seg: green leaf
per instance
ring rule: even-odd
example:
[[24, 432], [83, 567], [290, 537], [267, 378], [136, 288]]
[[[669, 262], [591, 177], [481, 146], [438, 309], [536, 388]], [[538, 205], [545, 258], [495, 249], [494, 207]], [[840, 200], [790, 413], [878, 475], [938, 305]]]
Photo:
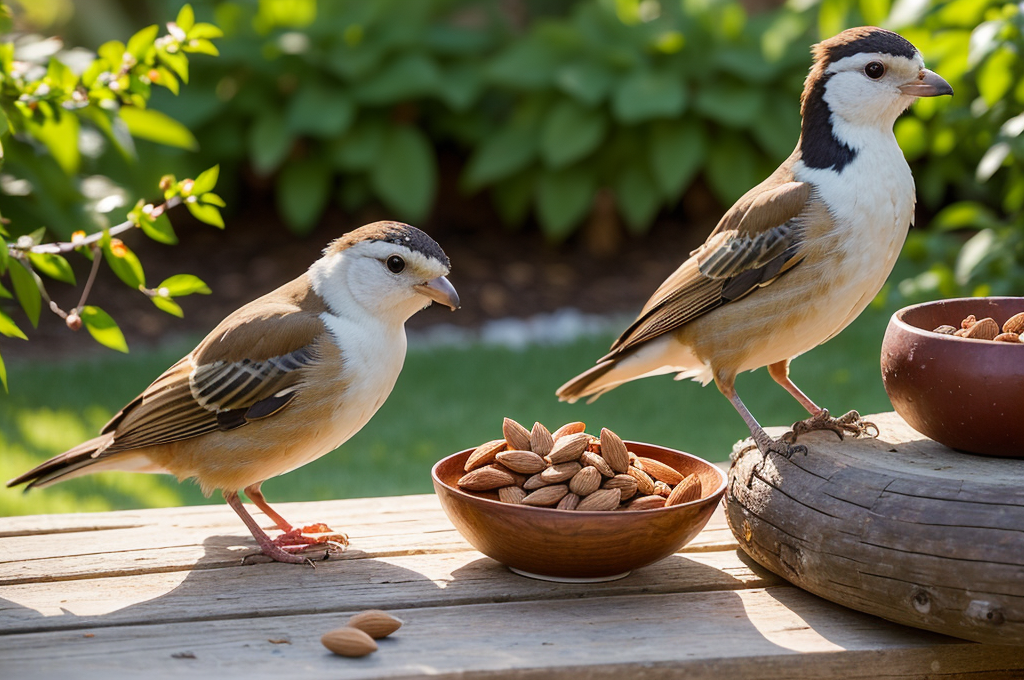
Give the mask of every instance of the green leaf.
[[28, 134], [44, 144], [66, 175], [72, 175], [77, 172], [81, 158], [78, 145], [78, 135], [80, 126], [77, 117], [69, 113], [62, 112], [59, 116], [47, 119], [41, 123], [31, 120], [26, 120], [25, 127]]
[[193, 151], [198, 150], [198, 143], [193, 135], [184, 125], [163, 113], [152, 109], [142, 109], [130, 106], [124, 106], [120, 111], [120, 115], [132, 136], [171, 146]]
[[912, 162], [922, 157], [928, 151], [929, 142], [927, 129], [922, 121], [915, 117], [906, 116], [898, 119], [894, 127], [894, 134], [908, 162]]
[[194, 195], [204, 194], [214, 189], [219, 177], [219, 164], [202, 172], [195, 178], [191, 192]]
[[248, 146], [254, 169], [259, 175], [267, 175], [274, 171], [281, 163], [291, 149], [293, 141], [292, 137], [287, 128], [282, 114], [273, 110], [267, 110], [257, 119], [249, 131], [249, 141]]
[[336, 141], [332, 148], [331, 156], [334, 164], [338, 169], [349, 171], [364, 171], [370, 168], [379, 154], [381, 145], [386, 131], [386, 124], [374, 117], [365, 120], [361, 120], [341, 139]]
[[166, 214], [161, 214], [157, 218], [153, 219], [144, 214], [140, 217], [139, 224], [141, 229], [147, 236], [158, 242], [170, 245], [178, 243], [178, 239], [174, 231], [170, 221]]
[[174, 316], [181, 318], [185, 315], [180, 305], [170, 298], [165, 298], [158, 295], [150, 298], [154, 305], [159, 309]]
[[224, 36], [223, 31], [218, 27], [209, 23], [198, 23], [191, 29], [187, 31], [187, 36], [190, 40], [194, 39], [199, 40], [208, 40], [220, 38]]
[[19, 259], [8, 268], [16, 297], [33, 327], [38, 326], [42, 305], [42, 300], [38, 277], [28, 269]]
[[957, 258], [954, 270], [957, 283], [961, 285], [967, 285], [974, 275], [999, 248], [1001, 244], [993, 229], [983, 229], [969, 239], [962, 247]]
[[9, 392], [8, 385], [8, 381], [6, 367], [1, 356], [0, 359], [0, 381], [2, 381], [5, 392]]
[[607, 120], [600, 110], [589, 109], [567, 99], [558, 103], [546, 118], [541, 133], [541, 154], [549, 167], [563, 167], [583, 158], [596, 149], [604, 139], [607, 129]]
[[73, 285], [76, 283], [74, 274], [70, 265], [66, 259], [59, 254], [49, 253], [38, 253], [30, 252], [28, 255], [30, 261], [36, 271], [56, 280]]
[[373, 106], [388, 105], [417, 98], [434, 93], [438, 89], [440, 82], [440, 72], [432, 59], [422, 53], [411, 53], [397, 58], [385, 66], [375, 75], [359, 84], [353, 91], [353, 95], [359, 103]]
[[146, 53], [153, 45], [158, 33], [159, 29], [157, 25], [152, 25], [138, 31], [129, 39], [126, 50], [129, 53], [134, 57], [137, 62], [142, 61]]
[[979, 91], [988, 106], [992, 107], [1004, 97], [1015, 83], [1014, 68], [1018, 58], [1009, 47], [1001, 47], [990, 55], [979, 69], [977, 81]]
[[[115, 246], [104, 244], [103, 249], [106, 262], [114, 272], [125, 284], [134, 289], [139, 289], [145, 286], [145, 277], [142, 265], [138, 257], [126, 245], [122, 243]], [[116, 247], [118, 254], [113, 253]]]
[[396, 126], [389, 131], [383, 140], [380, 154], [370, 171], [370, 180], [373, 190], [386, 206], [395, 211], [401, 218], [416, 221], [425, 217], [432, 204], [437, 184], [437, 170], [432, 145], [420, 130], [406, 126]]
[[11, 317], [1, 310], [0, 311], [0, 333], [6, 336], [28, 340], [28, 338], [24, 333], [17, 325]]
[[514, 174], [523, 169], [536, 158], [538, 150], [538, 135], [532, 126], [513, 124], [503, 126], [483, 140], [475, 150], [467, 165], [464, 177], [465, 186], [472, 191]]
[[181, 52], [169, 52], [165, 49], [158, 49], [157, 52], [158, 59], [181, 79], [181, 81], [187, 84], [189, 79], [188, 58]]
[[222, 208], [226, 207], [226, 202], [217, 194], [211, 192], [207, 192], [200, 197], [200, 201], [205, 204], [213, 205]]
[[218, 208], [213, 205], [200, 203], [198, 201], [188, 200], [185, 204], [191, 214], [197, 219], [207, 224], [223, 229], [225, 224]]
[[157, 290], [166, 288], [171, 297], [177, 297], [186, 296], [192, 294], [210, 294], [212, 291], [204, 281], [194, 275], [182, 274], [171, 276], [163, 281], [157, 286]]
[[545, 171], [539, 177], [537, 193], [537, 211], [544, 233], [553, 240], [564, 240], [589, 210], [596, 187], [596, 179], [591, 169], [578, 165], [572, 167], [556, 170]]
[[700, 168], [707, 152], [706, 134], [703, 125], [694, 121], [681, 120], [679, 121], [660, 121], [653, 124], [650, 130], [649, 143], [649, 152], [650, 163], [657, 186], [666, 199], [677, 199]]
[[638, 234], [646, 232], [660, 205], [660, 196], [655, 182], [648, 171], [642, 164], [634, 162], [629, 164], [616, 176], [615, 189], [618, 206], [631, 232]]
[[296, 135], [306, 134], [318, 137], [332, 138], [344, 134], [353, 122], [356, 110], [354, 104], [345, 91], [335, 86], [313, 82], [305, 85], [290, 99], [286, 119], [289, 130]]
[[190, 4], [186, 3], [181, 8], [175, 20], [175, 24], [183, 31], [187, 34], [192, 29], [195, 22], [194, 10]]
[[647, 70], [637, 70], [621, 83], [616, 89], [612, 103], [612, 109], [616, 119], [625, 124], [631, 124], [658, 118], [674, 118], [682, 114], [686, 106], [686, 93], [679, 77], [671, 73], [660, 73]]
[[555, 84], [559, 89], [583, 103], [592, 106], [601, 102], [607, 95], [613, 83], [613, 77], [609, 70], [602, 65], [592, 60], [582, 60], [560, 67], [555, 74]]
[[512, 225], [520, 225], [527, 215], [536, 191], [536, 178], [533, 172], [525, 171], [497, 183], [493, 186], [491, 193], [495, 206], [505, 224]]
[[556, 52], [532, 35], [523, 40], [515, 41], [492, 61], [487, 69], [487, 74], [490, 80], [497, 84], [525, 90], [539, 89], [549, 85], [559, 60]]
[[108, 62], [113, 69], [119, 69], [122, 63], [126, 49], [124, 43], [115, 40], [109, 41], [103, 44], [98, 48], [97, 53], [101, 58]]
[[707, 118], [728, 126], [744, 128], [750, 125], [760, 113], [764, 106], [764, 90], [759, 88], [722, 79], [714, 79], [704, 84], [699, 91], [695, 100], [695, 108]]
[[129, 350], [123, 334], [115, 322], [108, 314], [98, 307], [90, 305], [82, 308], [80, 312], [81, 319], [92, 337], [99, 343], [111, 349], [125, 353]]
[[276, 186], [276, 200], [278, 208], [291, 230], [299, 234], [307, 234], [312, 231], [326, 206], [329, 197], [332, 175], [330, 167], [320, 159], [305, 159], [287, 164], [278, 175]]
[[464, 63], [451, 66], [441, 75], [436, 95], [453, 110], [459, 112], [467, 111], [477, 100], [483, 88], [483, 80], [481, 70], [476, 63]]
[[999, 225], [999, 221], [995, 213], [988, 207], [981, 203], [972, 201], [960, 201], [946, 207], [936, 214], [931, 223], [931, 228], [943, 231], [949, 231], [961, 229], [978, 229], [993, 228]]
[[763, 178], [759, 177], [756, 152], [743, 137], [734, 133], [726, 133], [713, 142], [714, 152], [708, 155], [705, 173], [713, 192], [722, 204], [731, 205], [753, 186]]

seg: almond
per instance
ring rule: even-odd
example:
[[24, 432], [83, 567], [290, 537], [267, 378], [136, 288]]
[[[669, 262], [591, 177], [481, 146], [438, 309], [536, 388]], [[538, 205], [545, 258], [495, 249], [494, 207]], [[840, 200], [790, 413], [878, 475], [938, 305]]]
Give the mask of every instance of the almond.
[[600, 487], [602, 476], [599, 470], [594, 467], [589, 466], [583, 468], [576, 473], [570, 481], [569, 485], [570, 491], [580, 496], [587, 496], [595, 491]]
[[512, 470], [524, 474], [535, 474], [545, 469], [546, 464], [543, 458], [536, 454], [526, 450], [510, 450], [497, 453], [496, 458], [498, 462]]
[[497, 470], [506, 474], [513, 478], [513, 484], [520, 486], [522, 486], [526, 480], [527, 476], [516, 472], [499, 463], [495, 462], [485, 467]]
[[638, 489], [639, 493], [646, 496], [655, 494], [655, 481], [645, 472], [637, 467], [631, 466], [626, 472], [637, 481]]
[[581, 500], [579, 495], [571, 492], [564, 495], [557, 505], [555, 509], [564, 510], [572, 510], [576, 509]]
[[539, 489], [527, 495], [523, 500], [522, 504], [527, 505], [548, 507], [556, 505], [569, 491], [566, 484], [547, 486]]
[[530, 477], [522, 484], [522, 488], [528, 491], [533, 491], [549, 484], [542, 475], [544, 473], [537, 473]]
[[500, 488], [498, 491], [499, 499], [502, 503], [511, 504], [521, 504], [527, 494], [522, 487], [512, 485]]
[[458, 480], [458, 486], [464, 489], [474, 491], [481, 491], [490, 490], [514, 484], [514, 478], [510, 475], [490, 467], [483, 467], [469, 472]]
[[598, 454], [587, 451], [582, 454], [581, 461], [584, 466], [591, 466], [598, 470], [603, 477], [613, 477], [615, 473], [605, 460]]
[[550, 452], [553, 445], [553, 437], [547, 428], [539, 422], [536, 421], [530, 433], [530, 450], [535, 453], [541, 456], [545, 456]]
[[569, 461], [569, 462], [553, 465], [539, 473], [541, 478], [546, 482], [552, 484], [558, 483], [572, 479], [576, 473], [581, 471], [582, 467], [577, 461]]
[[955, 333], [957, 329], [950, 325], [941, 325], [933, 330], [933, 332], [943, 334], [948, 334], [950, 335]]
[[666, 506], [671, 506], [689, 502], [700, 499], [702, 491], [699, 477], [695, 474], [690, 474], [673, 488], [666, 501]]
[[601, 454], [610, 467], [617, 473], [625, 473], [629, 466], [629, 460], [627, 448], [620, 437], [607, 428], [603, 428], [600, 435]]
[[333, 653], [348, 657], [362, 657], [375, 651], [379, 648], [373, 638], [365, 632], [356, 628], [345, 627], [330, 631], [321, 637], [322, 644]]
[[1015, 333], [1019, 335], [1024, 334], [1024, 312], [1021, 312], [1009, 318], [1003, 325], [1001, 330], [1005, 333]]
[[967, 330], [974, 325], [977, 321], [976, 316], [972, 314], [962, 320], [961, 325], [961, 329]]
[[621, 495], [619, 489], [600, 489], [583, 498], [578, 504], [576, 509], [580, 511], [610, 511], [616, 509], [620, 503]]
[[635, 499], [626, 506], [626, 510], [647, 510], [661, 508], [665, 506], [666, 500], [664, 497], [657, 495], [647, 495]]
[[395, 632], [403, 625], [403, 621], [381, 610], [367, 610], [354, 615], [348, 620], [348, 626], [363, 631], [372, 638], [377, 639], [383, 638]]
[[586, 448], [589, 439], [589, 435], [582, 433], [562, 436], [555, 442], [550, 452], [545, 458], [552, 464], [555, 464], [567, 462], [579, 459]]
[[557, 429], [552, 435], [554, 440], [557, 440], [564, 436], [581, 433], [585, 431], [585, 423], [576, 421], [578, 422], [574, 422], [568, 423]]
[[531, 442], [530, 439], [530, 431], [514, 420], [506, 417], [503, 422], [503, 435], [510, 449], [519, 450], [529, 450]]
[[1003, 332], [995, 337], [994, 341], [1000, 342], [1017, 343], [1021, 343], [1020, 334], [1013, 332]]
[[645, 472], [656, 480], [664, 482], [670, 485], [674, 485], [678, 483], [682, 480], [682, 476], [679, 472], [667, 465], [654, 459], [643, 457], [638, 457], [638, 466]]
[[465, 465], [465, 471], [470, 471], [477, 468], [494, 462], [495, 458], [495, 454], [505, 449], [506, 443], [505, 439], [500, 439], [487, 442], [477, 447], [470, 455]]
[[671, 493], [673, 487], [659, 480], [655, 481], [654, 490], [656, 495], [659, 495], [667, 498]]
[[994, 339], [999, 333], [999, 326], [992, 318], [988, 317], [979, 320], [968, 328], [967, 332], [964, 337], [973, 339], [990, 340]]
[[602, 488], [607, 489], [618, 489], [621, 494], [621, 501], [625, 501], [633, 496], [637, 493], [638, 486], [637, 482], [631, 475], [625, 474], [619, 474], [607, 480], [602, 484]]
[[954, 336], [961, 337], [966, 337], [967, 333], [968, 333], [969, 329], [962, 329], [964, 328], [957, 330], [953, 333]]

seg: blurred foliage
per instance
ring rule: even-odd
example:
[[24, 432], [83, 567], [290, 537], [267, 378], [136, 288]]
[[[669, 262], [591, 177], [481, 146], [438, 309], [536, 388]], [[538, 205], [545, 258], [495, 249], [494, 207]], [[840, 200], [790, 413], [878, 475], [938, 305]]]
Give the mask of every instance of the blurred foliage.
[[[193, 72], [193, 86], [176, 98], [161, 90], [153, 101], [196, 133], [201, 149], [191, 162], [223, 165], [229, 194], [241, 179], [260, 190], [271, 187], [282, 218], [298, 234], [312, 229], [331, 201], [350, 212], [377, 203], [398, 217], [416, 222], [430, 213], [438, 196], [439, 154], [461, 159], [459, 185], [466, 194], [486, 192], [507, 226], [533, 218], [553, 241], [567, 238], [595, 211], [595, 196], [609, 196], [624, 226], [637, 233], [645, 232], [661, 210], [671, 210], [699, 177], [725, 206], [769, 173], [791, 151], [799, 133], [799, 94], [810, 60], [808, 45], [852, 25], [873, 24], [897, 29], [921, 49], [929, 66], [953, 84], [955, 97], [920, 100], [896, 125], [896, 135], [913, 167], [925, 215], [937, 213], [935, 233], [913, 233], [906, 251], [911, 258], [938, 258], [942, 263], [900, 289], [909, 297], [1019, 289], [1022, 264], [1024, 85], [1020, 5], [1004, 0], [793, 0], [777, 9], [751, 14], [736, 0], [580, 0], [505, 2], [494, 0], [200, 0], [196, 12], [225, 29], [221, 56]], [[122, 8], [121, 24], [141, 13], [140, 2], [82, 0]], [[174, 11], [181, 0], [148, 0], [149, 13]], [[67, 0], [39, 0], [64, 7]]]
[[[139, 30], [125, 43], [116, 40], [103, 43], [95, 53], [64, 50], [61, 40], [17, 33], [8, 6], [0, 6], [0, 94], [0, 160], [3, 221], [16, 235], [0, 225], [0, 275], [6, 274], [14, 293], [0, 282], [0, 298], [16, 298], [31, 325], [37, 325], [44, 306], [65, 320], [68, 327], [77, 332], [83, 325], [94, 339], [112, 349], [127, 351], [124, 337], [114, 320], [100, 308], [86, 303], [99, 263], [105, 262], [130, 287], [146, 294], [159, 309], [180, 316], [182, 310], [173, 297], [210, 290], [196, 276], [178, 275], [148, 289], [141, 261], [116, 235], [137, 228], [163, 244], [177, 242], [165, 210], [183, 202], [196, 218], [223, 228], [219, 210], [225, 203], [213, 191], [220, 169], [216, 166], [191, 179], [162, 178], [163, 201], [157, 206], [140, 200], [121, 224], [111, 227], [104, 214], [124, 205], [124, 197], [113, 183], [100, 176], [83, 176], [83, 149], [89, 149], [88, 134], [101, 136], [127, 160], [135, 159], [135, 139], [146, 139], [194, 150], [197, 142], [187, 128], [165, 114], [147, 107], [154, 85], [176, 94], [189, 75], [188, 54], [217, 54], [211, 39], [220, 37], [221, 31], [212, 24], [196, 22], [191, 6], [184, 5], [163, 36], [156, 24]], [[50, 300], [42, 276], [75, 286], [74, 271], [63, 255], [76, 251], [94, 263], [78, 304], [67, 312]], [[0, 335], [28, 340], [12, 316], [0, 307]], [[47, 242], [47, 227], [69, 241]], [[6, 370], [0, 358], [0, 382], [7, 388]], [[91, 212], [84, 208], [89, 198], [95, 199]], [[32, 218], [47, 220], [38, 229]], [[92, 235], [82, 228], [92, 226]]]

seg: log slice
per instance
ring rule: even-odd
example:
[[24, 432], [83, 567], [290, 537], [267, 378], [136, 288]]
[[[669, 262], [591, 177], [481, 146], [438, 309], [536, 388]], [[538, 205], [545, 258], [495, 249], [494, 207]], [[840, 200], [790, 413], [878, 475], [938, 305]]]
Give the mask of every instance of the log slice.
[[[839, 440], [832, 432], [814, 432], [799, 438], [809, 451], [805, 457], [762, 456], [749, 439], [736, 445], [726, 495], [726, 516], [740, 547], [755, 561], [798, 586], [834, 602], [896, 622], [980, 642], [1024, 645], [1024, 460], [985, 457], [956, 452], [915, 432], [895, 412], [865, 417], [879, 426], [880, 437]], [[776, 437], [787, 428], [773, 428], [769, 433]]]

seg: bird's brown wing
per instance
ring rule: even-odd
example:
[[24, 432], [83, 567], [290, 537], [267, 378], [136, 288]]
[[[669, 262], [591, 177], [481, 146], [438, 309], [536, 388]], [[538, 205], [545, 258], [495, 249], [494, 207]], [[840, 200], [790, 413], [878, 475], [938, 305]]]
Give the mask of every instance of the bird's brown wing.
[[605, 360], [665, 333], [670, 332], [725, 303], [741, 298], [759, 288], [768, 285], [801, 261], [802, 230], [799, 218], [813, 199], [811, 185], [784, 179], [776, 174], [746, 194], [726, 214], [704, 244], [695, 251], [656, 291], [632, 325], [616, 340]]
[[279, 412], [297, 395], [308, 371], [320, 361], [319, 343], [324, 341], [324, 326], [315, 308], [286, 299], [261, 300], [237, 310], [204, 339], [196, 349], [157, 378], [146, 390], [111, 419], [101, 432], [114, 434], [113, 441], [100, 453], [104, 454], [187, 439], [218, 430], [228, 430]]

